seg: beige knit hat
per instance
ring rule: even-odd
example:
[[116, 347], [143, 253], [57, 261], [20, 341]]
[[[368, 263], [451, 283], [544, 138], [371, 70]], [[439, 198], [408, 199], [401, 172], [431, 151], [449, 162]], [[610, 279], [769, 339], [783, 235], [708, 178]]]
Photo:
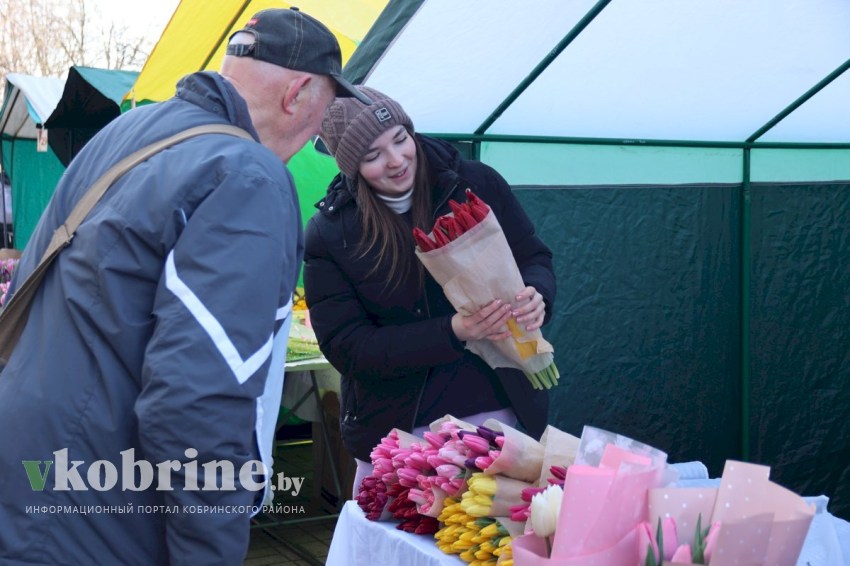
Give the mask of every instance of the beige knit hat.
[[393, 126], [404, 125], [412, 135], [414, 131], [412, 121], [400, 104], [386, 95], [370, 87], [359, 87], [359, 90], [372, 99], [372, 104], [366, 105], [355, 98], [338, 98], [326, 111], [321, 128], [322, 132], [320, 136], [334, 157], [341, 172], [351, 178], [356, 178], [361, 160], [375, 139]]

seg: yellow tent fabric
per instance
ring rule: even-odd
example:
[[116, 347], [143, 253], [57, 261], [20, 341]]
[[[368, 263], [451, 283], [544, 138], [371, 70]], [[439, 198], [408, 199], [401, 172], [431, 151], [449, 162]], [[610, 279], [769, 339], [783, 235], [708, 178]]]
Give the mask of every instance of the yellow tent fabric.
[[164, 101], [174, 95], [176, 83], [182, 76], [200, 70], [218, 70], [229, 35], [241, 28], [250, 16], [263, 9], [272, 8], [288, 8], [294, 5], [306, 13], [323, 22], [337, 37], [340, 43], [344, 65], [389, 0], [302, 0], [292, 3], [274, 0], [181, 0], [159, 40], [145, 64], [133, 88], [125, 99], [125, 107], [134, 102]]
[[[336, 35], [341, 47], [343, 65], [347, 62], [357, 45], [363, 38], [386, 5], [389, 0], [299, 0], [294, 4], [277, 0], [181, 0], [160, 38], [142, 69], [133, 88], [121, 104], [124, 112], [136, 104], [164, 101], [174, 96], [178, 80], [188, 74], [202, 70], [217, 70], [220, 66], [229, 37], [253, 15], [263, 9], [297, 7], [325, 24]], [[319, 152], [309, 143], [288, 162], [299, 194], [302, 220], [305, 224], [315, 211], [313, 204], [324, 195], [329, 182], [338, 171], [333, 159]]]

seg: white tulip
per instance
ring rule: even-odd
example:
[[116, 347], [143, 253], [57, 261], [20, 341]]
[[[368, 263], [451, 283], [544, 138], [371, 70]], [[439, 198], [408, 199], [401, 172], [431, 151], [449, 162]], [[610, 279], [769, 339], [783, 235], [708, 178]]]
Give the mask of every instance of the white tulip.
[[558, 521], [563, 495], [563, 489], [558, 485], [551, 485], [542, 492], [533, 496], [530, 505], [530, 516], [531, 526], [536, 536], [542, 537], [546, 538], [554, 534]]

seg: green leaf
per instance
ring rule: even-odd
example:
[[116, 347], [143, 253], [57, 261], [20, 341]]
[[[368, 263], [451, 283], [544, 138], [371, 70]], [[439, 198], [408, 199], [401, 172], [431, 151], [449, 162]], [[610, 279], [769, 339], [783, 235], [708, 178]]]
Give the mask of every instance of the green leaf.
[[701, 523], [701, 512], [698, 516], [692, 551], [692, 560], [694, 564], [704, 564], [705, 535]]
[[657, 526], [656, 539], [659, 551], [659, 559], [663, 561], [663, 540], [662, 521], [659, 515]]
[[654, 551], [651, 544], [648, 544], [647, 552], [645, 561], [644, 566], [658, 566]]

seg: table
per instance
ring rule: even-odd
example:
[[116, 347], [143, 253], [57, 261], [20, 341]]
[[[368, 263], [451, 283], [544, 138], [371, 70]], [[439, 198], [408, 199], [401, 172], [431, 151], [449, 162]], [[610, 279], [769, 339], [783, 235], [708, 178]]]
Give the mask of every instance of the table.
[[[322, 390], [332, 390], [339, 392], [339, 374], [325, 357], [312, 358], [286, 363], [282, 405], [290, 410], [300, 418], [318, 423], [323, 439], [328, 460], [337, 494], [342, 494], [342, 488], [339, 481], [338, 472], [322, 405]], [[313, 403], [306, 403], [311, 399]]]
[[[347, 501], [338, 518], [325, 566], [372, 566], [376, 564], [402, 564], [406, 566], [460, 566], [466, 564], [456, 556], [443, 554], [436, 546], [433, 537], [406, 533], [395, 528], [396, 522], [377, 522], [368, 520], [354, 501]], [[805, 498], [815, 503], [817, 510], [796, 566], [850, 566], [850, 523], [832, 515], [826, 509], [826, 496]]]
[[393, 522], [377, 522], [368, 520], [355, 501], [347, 501], [339, 515], [325, 566], [363, 566], [386, 565], [425, 566], [461, 566], [465, 564], [459, 557], [444, 554], [437, 548], [433, 536], [410, 534], [395, 528], [397, 523]]
[[318, 357], [285, 363], [286, 376], [283, 387], [282, 406], [289, 410], [299, 418], [306, 421], [322, 423], [323, 412], [320, 404], [313, 402], [308, 402], [316, 391], [320, 400], [323, 392], [330, 391], [340, 392], [340, 375], [324, 357]]

